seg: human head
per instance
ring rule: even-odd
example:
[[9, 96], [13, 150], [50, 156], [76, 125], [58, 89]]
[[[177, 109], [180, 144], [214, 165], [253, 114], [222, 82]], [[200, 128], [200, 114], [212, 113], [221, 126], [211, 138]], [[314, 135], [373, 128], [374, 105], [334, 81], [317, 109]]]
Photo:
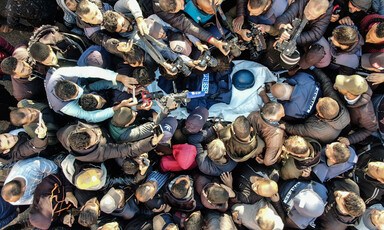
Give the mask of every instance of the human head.
[[334, 192], [335, 199], [337, 206], [338, 211], [342, 214], [347, 215], [349, 215], [353, 217], [358, 217], [362, 215], [365, 211], [366, 207], [364, 202], [362, 198], [354, 192], [350, 192], [338, 190]]
[[64, 101], [70, 101], [76, 99], [77, 95], [78, 97], [79, 90], [79, 86], [73, 82], [66, 80], [59, 80], [54, 87], [55, 92], [56, 96], [63, 100]]
[[384, 41], [384, 22], [379, 22], [381, 23], [374, 24], [369, 30], [366, 35], [366, 43], [369, 43], [376, 44], [380, 43]]
[[369, 162], [367, 166], [366, 171], [367, 175], [374, 179], [378, 180], [380, 183], [384, 184], [384, 162], [376, 161], [374, 162]]
[[13, 135], [9, 133], [2, 133], [4, 134], [0, 134], [0, 152], [3, 154], [5, 154], [9, 152], [15, 145], [18, 141], [18, 137], [17, 135]]
[[72, 10], [70, 11], [75, 12], [76, 10], [76, 9], [78, 2], [75, 0], [65, 0], [65, 4], [69, 10]]
[[103, 197], [100, 202], [100, 209], [105, 213], [110, 214], [117, 209], [123, 207], [123, 206], [125, 203], [124, 195], [124, 191], [121, 189], [116, 189], [112, 187]]
[[274, 229], [275, 225], [274, 215], [273, 211], [269, 208], [268, 209], [268, 205], [263, 206], [265, 207], [260, 208], [256, 215], [255, 220], [255, 221], [260, 228], [260, 229], [265, 230], [270, 230]]
[[132, 31], [134, 27], [133, 23], [133, 19], [125, 16], [120, 13], [120, 14], [111, 10], [104, 12], [104, 14], [102, 24], [105, 28], [107, 31], [112, 32], [123, 33]]
[[350, 26], [338, 26], [332, 31], [332, 35], [331, 40], [333, 44], [343, 50], [347, 49], [359, 41], [358, 34], [357, 30], [354, 28]]
[[310, 0], [304, 9], [304, 14], [308, 20], [309, 21], [314, 20], [318, 18], [326, 12], [329, 7], [329, 1], [325, 0]]
[[58, 61], [57, 57], [55, 53], [52, 49], [50, 45], [47, 45], [39, 42], [35, 42], [30, 46], [29, 51], [32, 57], [32, 58], [46, 66], [53, 66], [57, 65]]
[[101, 96], [96, 94], [84, 94], [80, 97], [79, 104], [82, 108], [83, 109], [87, 111], [92, 111], [102, 109], [105, 104], [106, 104], [106, 100]]
[[204, 224], [204, 219], [200, 211], [196, 211], [192, 213], [191, 213], [187, 219], [185, 220], [184, 225], [184, 229], [187, 230], [201, 230]]
[[203, 127], [209, 115], [209, 111], [205, 108], [201, 106], [199, 106], [194, 110], [193, 110], [187, 118], [186, 120], [185, 127], [188, 132], [192, 134], [195, 134], [202, 130]]
[[323, 213], [325, 206], [325, 204], [322, 198], [312, 189], [303, 189], [305, 190], [301, 190], [298, 194], [294, 196], [293, 200], [293, 204], [297, 212], [302, 216], [310, 218], [315, 218], [319, 217]]
[[261, 113], [264, 118], [269, 120], [272, 121], [280, 121], [282, 117], [286, 116], [285, 115], [284, 108], [281, 103], [275, 102], [270, 102], [266, 104], [265, 104], [263, 108], [261, 109]]
[[99, 142], [101, 134], [101, 130], [99, 129], [85, 128], [80, 128], [82, 129], [75, 130], [69, 134], [68, 139], [69, 145], [71, 149], [80, 151], [83, 150], [87, 149], [93, 146]]
[[241, 140], [248, 141], [251, 133], [252, 129], [251, 125], [248, 119], [244, 116], [239, 116], [239, 118], [238, 116], [232, 124], [233, 130], [233, 131], [236, 137]]
[[214, 67], [212, 67], [212, 71], [215, 72], [223, 73], [227, 71], [231, 68], [231, 63], [233, 63], [229, 61], [228, 57], [223, 54], [219, 49], [213, 49], [211, 53], [212, 57], [214, 57], [217, 61], [217, 65]]
[[97, 223], [98, 216], [100, 215], [100, 207], [99, 202], [96, 197], [94, 197], [86, 202], [82, 207], [80, 210], [79, 218], [78, 220], [79, 224], [85, 227], [89, 227], [92, 225]]
[[334, 119], [339, 113], [339, 108], [340, 110], [338, 103], [332, 98], [328, 97], [324, 97], [319, 99], [317, 104], [316, 105], [316, 109], [318, 113], [318, 116], [325, 119]]
[[169, 223], [169, 225], [168, 223], [164, 229], [165, 230], [179, 230], [179, 229], [177, 225], [173, 223]]
[[143, 66], [144, 59], [145, 57], [145, 51], [135, 44], [133, 44], [131, 50], [125, 53], [123, 53], [123, 58], [125, 63], [131, 65], [132, 67]]
[[277, 99], [282, 101], [286, 101], [289, 100], [292, 94], [294, 86], [289, 85], [291, 84], [285, 83], [275, 83], [271, 88], [271, 92], [273, 96]]
[[153, 19], [149, 18], [144, 19], [144, 20], [146, 23], [149, 31], [149, 35], [157, 39], [163, 39], [167, 37], [167, 35], [162, 25]]
[[289, 154], [300, 157], [306, 157], [309, 155], [310, 151], [309, 144], [303, 137], [294, 135], [295, 136], [290, 136], [289, 138], [285, 140], [283, 147]]
[[26, 187], [18, 180], [13, 179], [4, 185], [1, 191], [1, 195], [3, 199], [7, 202], [16, 202], [23, 197]]
[[371, 7], [372, 5], [372, 0], [350, 0], [348, 3], [349, 12], [352, 13], [363, 11], [367, 12]]
[[330, 166], [335, 165], [333, 164], [338, 164], [346, 162], [349, 159], [350, 155], [350, 151], [347, 145], [343, 143], [339, 142], [334, 142], [330, 144], [328, 144], [326, 145], [325, 150], [325, 154], [327, 158], [327, 165]]
[[134, 159], [130, 158], [125, 158], [123, 161], [122, 166], [122, 170], [123, 170], [125, 174], [130, 175], [134, 175], [138, 172], [139, 168], [139, 166], [138, 164]]
[[182, 176], [178, 177], [171, 187], [171, 192], [173, 196], [177, 199], [182, 199], [187, 195], [189, 190], [191, 186], [191, 182], [189, 176], [187, 175]]
[[370, 214], [371, 218], [370, 218], [373, 225], [380, 230], [384, 229], [384, 210], [372, 209], [370, 212]]
[[258, 178], [251, 186], [253, 191], [257, 194], [264, 197], [271, 197], [278, 192], [278, 187], [276, 182], [268, 178]]
[[25, 62], [21, 60], [17, 60], [16, 58], [11, 56], [12, 57], [8, 57], [1, 62], [1, 68], [4, 73], [8, 74], [13, 75], [14, 78], [27, 78], [32, 72], [32, 67], [28, 64]]
[[371, 53], [363, 54], [361, 58], [361, 66], [365, 69], [376, 72], [383, 72], [384, 70], [384, 54], [383, 52], [379, 52], [377, 53]]
[[349, 75], [351, 76], [343, 75], [337, 75], [336, 78], [334, 86], [335, 89], [345, 96], [350, 99], [354, 99], [353, 96], [358, 96], [368, 91], [368, 84], [366, 80], [362, 77], [359, 75]]
[[77, 4], [76, 11], [77, 15], [85, 22], [90, 24], [97, 25], [101, 24], [103, 20], [103, 15], [102, 13], [96, 4], [91, 2], [87, 0], [82, 0]]
[[37, 122], [37, 121], [39, 117], [40, 111], [34, 108], [24, 107], [20, 108], [17, 108], [11, 111], [10, 116], [10, 120], [12, 124], [18, 127], [31, 124], [33, 122]]
[[102, 169], [100, 168], [94, 167], [92, 168], [87, 168], [83, 169], [80, 173], [76, 175], [74, 181], [75, 186], [79, 189], [85, 190], [91, 188], [95, 186], [98, 186], [101, 182], [103, 175], [104, 174]]
[[120, 230], [120, 229], [119, 225], [120, 226], [118, 222], [114, 221], [115, 222], [110, 222], [105, 224], [97, 229], [98, 230]]
[[272, 1], [270, 0], [249, 0], [247, 6], [247, 7], [249, 11], [251, 16], [258, 16], [266, 13], [269, 9], [271, 5]]
[[225, 154], [226, 156], [226, 149], [224, 143], [221, 139], [215, 139], [208, 144], [207, 149], [207, 154], [210, 159], [214, 162], [219, 164], [226, 163]]
[[185, 37], [183, 33], [179, 32], [175, 32], [170, 34], [169, 34], [168, 38], [169, 42], [169, 45], [172, 50], [178, 53], [180, 53], [186, 56], [188, 56], [190, 55], [192, 51], [192, 47], [190, 41]]
[[147, 68], [143, 67], [138, 67], [136, 68], [135, 68], [132, 75], [138, 82], [138, 84], [144, 87], [146, 87], [151, 84], [151, 83], [155, 81], [155, 74], [152, 72], [148, 72]]
[[111, 122], [114, 126], [121, 127], [127, 127], [135, 121], [137, 114], [137, 112], [136, 112], [130, 108], [126, 107], [122, 107], [115, 111], [113, 116]]
[[185, 4], [184, 0], [159, 0], [159, 6], [161, 10], [166, 12], [173, 13], [177, 13], [185, 8]]
[[143, 203], [148, 201], [152, 199], [156, 194], [158, 186], [156, 181], [149, 181], [140, 185], [136, 190], [135, 195], [138, 201], [143, 202]]
[[213, 204], [224, 204], [228, 201], [229, 197], [229, 194], [227, 190], [222, 187], [218, 184], [215, 183], [208, 187], [208, 188], [206, 191], [208, 202], [212, 203]]
[[212, 2], [214, 1], [208, 0], [198, 0], [196, 1], [197, 5], [196, 4], [197, 8], [209, 15], [214, 15], [215, 13], [215, 9], [213, 7]]

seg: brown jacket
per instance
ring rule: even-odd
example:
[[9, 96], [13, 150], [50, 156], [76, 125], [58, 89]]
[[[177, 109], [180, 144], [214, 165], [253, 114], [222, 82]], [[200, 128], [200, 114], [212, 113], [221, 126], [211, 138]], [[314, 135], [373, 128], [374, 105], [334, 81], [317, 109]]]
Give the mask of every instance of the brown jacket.
[[256, 132], [259, 133], [264, 140], [266, 145], [266, 149], [264, 157], [264, 164], [267, 166], [275, 164], [280, 158], [281, 148], [285, 139], [285, 133], [283, 129], [279, 126], [274, 126], [266, 122], [261, 116], [260, 111], [254, 111], [247, 117]]

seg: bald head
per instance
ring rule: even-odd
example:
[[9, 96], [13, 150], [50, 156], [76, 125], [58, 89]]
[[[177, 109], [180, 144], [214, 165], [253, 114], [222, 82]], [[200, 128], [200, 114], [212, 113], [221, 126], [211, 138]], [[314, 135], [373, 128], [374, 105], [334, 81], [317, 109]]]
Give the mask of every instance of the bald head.
[[292, 94], [293, 90], [294, 87], [290, 85], [287, 83], [276, 83], [278, 84], [274, 84], [271, 88], [271, 92], [274, 97], [279, 100], [289, 100]]
[[252, 184], [252, 188], [255, 193], [261, 196], [266, 197], [271, 197], [278, 192], [278, 187], [276, 182], [267, 178], [263, 178], [259, 179]]

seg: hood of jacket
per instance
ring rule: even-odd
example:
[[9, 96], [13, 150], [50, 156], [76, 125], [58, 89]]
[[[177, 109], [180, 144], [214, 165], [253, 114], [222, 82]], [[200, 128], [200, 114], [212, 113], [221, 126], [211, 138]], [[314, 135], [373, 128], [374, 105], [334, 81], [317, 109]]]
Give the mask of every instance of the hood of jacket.
[[372, 93], [373, 93], [370, 87], [368, 85], [368, 89], [367, 92], [363, 93], [360, 97], [356, 103], [352, 104], [347, 104], [347, 107], [352, 108], [357, 108], [363, 106], [364, 106], [370, 102], [371, 100]]

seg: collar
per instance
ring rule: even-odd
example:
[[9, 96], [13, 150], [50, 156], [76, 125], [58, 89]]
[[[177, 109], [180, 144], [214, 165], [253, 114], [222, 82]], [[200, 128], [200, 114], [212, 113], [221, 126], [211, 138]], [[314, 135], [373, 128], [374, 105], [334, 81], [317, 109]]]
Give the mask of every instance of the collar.
[[353, 105], [354, 104], [360, 99], [361, 95], [359, 95], [359, 96], [352, 100], [348, 99], [345, 95], [344, 98], [349, 105]]
[[281, 124], [277, 121], [271, 121], [265, 118], [262, 112], [260, 112], [260, 114], [263, 120], [267, 123], [273, 126], [277, 127]]

